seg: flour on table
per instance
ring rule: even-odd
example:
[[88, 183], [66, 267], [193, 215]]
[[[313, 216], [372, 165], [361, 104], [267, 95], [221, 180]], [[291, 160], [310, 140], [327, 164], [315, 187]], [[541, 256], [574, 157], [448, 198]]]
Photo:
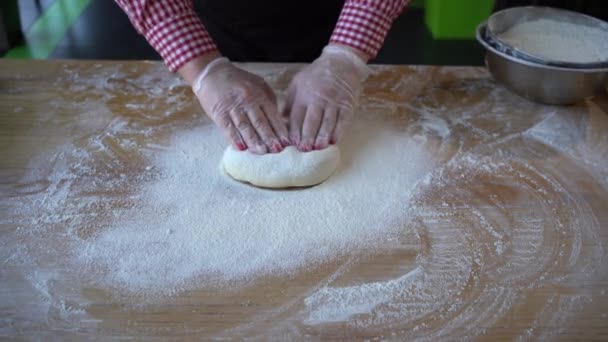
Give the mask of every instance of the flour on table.
[[[198, 126], [189, 88], [159, 65], [144, 77], [129, 78], [122, 67], [93, 73], [94, 80], [69, 73], [80, 117], [55, 122], [65, 106], [50, 106], [45, 124], [65, 129], [65, 142], [33, 158], [17, 187], [0, 200], [8, 215], [0, 216], [0, 258], [6, 267], [0, 268], [0, 336], [47, 340], [50, 333], [79, 338], [96, 334], [147, 337], [167, 333], [211, 339], [305, 340], [345, 334], [373, 339], [416, 340], [475, 339], [509, 326], [512, 339], [551, 340], [564, 335], [582, 308], [599, 297], [587, 291], [607, 274], [605, 246], [596, 212], [605, 212], [605, 192], [608, 188], [605, 111], [591, 100], [575, 112], [521, 102], [501, 87], [496, 87], [483, 69], [399, 67], [373, 66], [382, 76], [368, 79], [367, 87], [387, 90], [363, 98], [357, 121], [341, 147], [341, 162], [333, 177], [313, 188], [283, 191], [246, 187], [217, 170], [227, 142], [213, 125]], [[231, 312], [244, 313], [216, 334], [200, 321], [225, 314], [213, 304], [215, 297]], [[269, 68], [262, 73], [273, 87], [285, 87], [294, 67]], [[534, 299], [534, 314], [513, 326], [512, 314]], [[155, 319], [159, 308], [184, 319], [179, 325]], [[125, 107], [111, 100], [131, 92], [138, 100]], [[121, 311], [119, 315], [99, 315], [101, 306]], [[425, 85], [423, 92], [409, 90], [411, 84]], [[214, 316], [200, 315], [207, 307]]]
[[249, 151], [237, 151], [230, 145], [223, 154], [222, 167], [229, 175], [237, 180], [250, 183], [257, 186], [269, 188], [283, 188], [312, 186], [321, 183], [331, 176], [338, 166], [340, 156], [338, 147], [332, 145], [325, 149], [306, 152], [300, 152], [295, 146], [289, 146], [279, 153], [255, 154]]
[[178, 135], [169, 149], [157, 156], [153, 167], [161, 173], [159, 179], [145, 186], [136, 197], [137, 206], [105, 228], [82, 248], [80, 254], [83, 262], [102, 272], [97, 280], [131, 291], [167, 291], [218, 282], [244, 280], [268, 274], [290, 273], [305, 265], [311, 266], [380, 242], [404, 224], [404, 206], [415, 185], [433, 167], [433, 161], [425, 149], [424, 143], [386, 126], [362, 119], [355, 124], [349, 135], [341, 144], [342, 162], [332, 177], [315, 187], [289, 191], [266, 190], [242, 185], [217, 170], [226, 142], [215, 126], [210, 125]]
[[534, 56], [546, 59], [557, 61], [580, 63], [587, 63], [608, 61], [608, 36], [605, 31], [598, 28], [562, 21], [547, 19], [539, 19], [521, 23], [500, 34], [499, 38], [511, 45]]

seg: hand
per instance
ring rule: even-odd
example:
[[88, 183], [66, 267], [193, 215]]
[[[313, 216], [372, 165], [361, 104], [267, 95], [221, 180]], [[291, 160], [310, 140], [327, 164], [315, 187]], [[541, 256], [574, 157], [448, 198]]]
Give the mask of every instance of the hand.
[[283, 147], [289, 144], [287, 127], [278, 111], [276, 99], [273, 91], [261, 77], [250, 73], [235, 66], [225, 58], [217, 58], [210, 62], [194, 80], [193, 89], [201, 105], [207, 114], [222, 130], [231, 141], [234, 147], [239, 150], [249, 149], [252, 153], [263, 154], [269, 152], [276, 153], [282, 151]]
[[330, 144], [335, 144], [341, 139], [347, 126], [352, 119], [353, 113], [362, 88], [362, 83], [369, 73], [364, 59], [345, 47], [331, 45], [326, 47], [320, 57], [297, 74], [292, 81], [287, 92], [286, 114], [289, 115], [289, 136], [292, 144], [296, 145], [300, 151], [308, 151], [326, 148]]

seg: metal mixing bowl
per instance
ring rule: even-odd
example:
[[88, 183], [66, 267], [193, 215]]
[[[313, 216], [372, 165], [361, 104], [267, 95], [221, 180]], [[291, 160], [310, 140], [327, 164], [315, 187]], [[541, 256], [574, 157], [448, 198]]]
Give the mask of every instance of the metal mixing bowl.
[[582, 26], [592, 27], [604, 31], [608, 38], [608, 23], [596, 18], [576, 12], [548, 7], [536, 6], [524, 6], [509, 8], [492, 14], [487, 21], [486, 31], [487, 37], [486, 41], [492, 40], [500, 44], [494, 47], [512, 56], [530, 61], [535, 63], [568, 68], [608, 68], [608, 59], [591, 63], [580, 63], [565, 61], [546, 59], [535, 55], [510, 44], [501, 39], [500, 35], [519, 24], [540, 19], [548, 19], [561, 22], [576, 24]]
[[486, 48], [486, 64], [490, 72], [496, 80], [517, 94], [539, 103], [557, 105], [566, 105], [575, 104], [582, 101], [586, 98], [606, 90], [606, 86], [608, 82], [608, 68], [594, 68], [586, 69], [557, 67], [535, 63], [514, 57], [500, 51], [486, 40], [486, 21], [478, 26], [476, 36], [477, 40]]

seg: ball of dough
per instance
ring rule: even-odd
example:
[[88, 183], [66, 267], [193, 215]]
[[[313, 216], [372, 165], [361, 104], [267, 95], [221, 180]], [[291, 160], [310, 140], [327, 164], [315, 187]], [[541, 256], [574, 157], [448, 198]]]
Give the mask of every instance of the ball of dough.
[[336, 169], [338, 165], [340, 157], [339, 149], [332, 145], [325, 149], [308, 152], [301, 152], [292, 146], [288, 146], [281, 153], [269, 153], [261, 155], [255, 154], [248, 151], [239, 151], [230, 146], [225, 150], [222, 162], [224, 170], [233, 178], [240, 181], [247, 182], [259, 187], [274, 188], [304, 187], [318, 184], [329, 178]]

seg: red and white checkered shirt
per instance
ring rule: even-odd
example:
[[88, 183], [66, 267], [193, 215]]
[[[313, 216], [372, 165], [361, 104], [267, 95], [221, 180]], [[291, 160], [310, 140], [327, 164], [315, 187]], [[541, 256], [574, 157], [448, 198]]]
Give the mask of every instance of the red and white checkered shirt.
[[[115, 0], [126, 13], [135, 27], [159, 53], [171, 71], [175, 71], [192, 59], [218, 49], [194, 10], [192, 0]], [[349, 46], [363, 52], [373, 58], [381, 47], [393, 21], [399, 16], [410, 0], [346, 0], [330, 40], [331, 43], [337, 43]]]

